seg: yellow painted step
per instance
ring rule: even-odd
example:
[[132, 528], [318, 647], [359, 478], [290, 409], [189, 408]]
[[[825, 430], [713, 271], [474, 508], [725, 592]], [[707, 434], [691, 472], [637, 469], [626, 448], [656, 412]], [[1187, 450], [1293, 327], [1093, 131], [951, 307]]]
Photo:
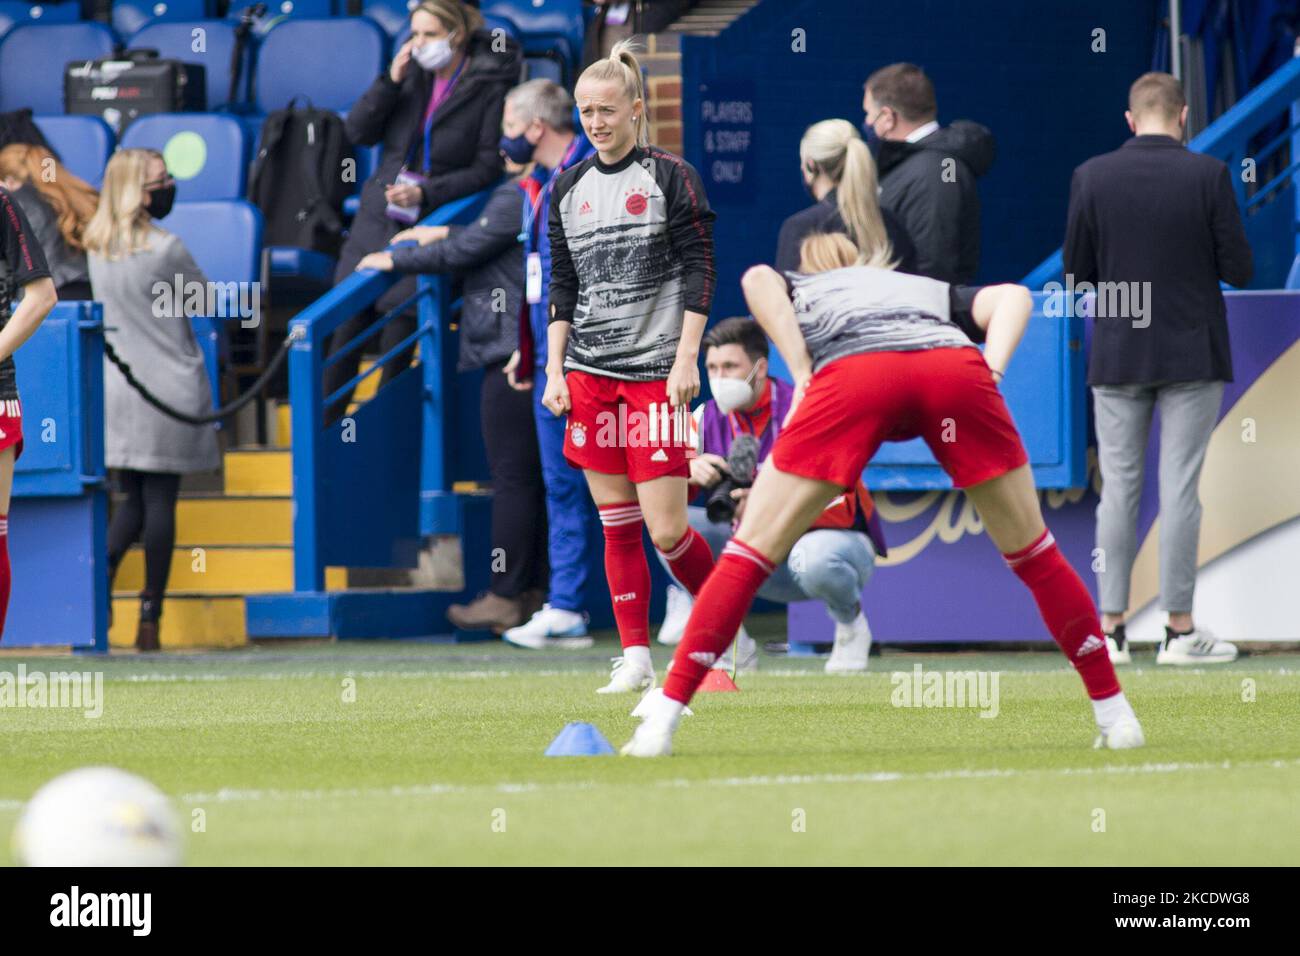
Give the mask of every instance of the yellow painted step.
[[[247, 645], [245, 606], [242, 596], [221, 595], [169, 594], [164, 603], [160, 623], [160, 643], [164, 649], [199, 648], [229, 648]], [[139, 612], [139, 599], [132, 596], [114, 596], [113, 601], [113, 625], [109, 633], [109, 646], [117, 648], [134, 646]]]
[[225, 492], [230, 495], [292, 495], [292, 464], [291, 453], [287, 450], [234, 450], [225, 452]]
[[276, 427], [275, 444], [282, 448], [290, 448], [292, 444], [291, 431], [291, 407], [286, 401], [277, 405], [276, 410]]
[[[209, 547], [178, 547], [173, 551], [168, 591], [243, 594], [293, 591], [293, 552], [291, 548], [257, 547]], [[144, 581], [144, 553], [136, 546], [124, 556], [113, 584], [114, 592], [139, 592]], [[346, 588], [346, 568], [327, 568], [325, 577], [327, 589], [336, 590]]]
[[293, 501], [288, 497], [182, 497], [177, 504], [177, 546], [196, 546], [251, 545], [292, 546]]
[[[356, 403], [361, 403], [373, 397], [377, 390], [379, 382], [382, 376], [382, 372], [377, 372], [360, 381], [354, 392], [353, 398]], [[374, 367], [374, 362], [368, 359], [360, 363], [359, 372], [364, 373]]]

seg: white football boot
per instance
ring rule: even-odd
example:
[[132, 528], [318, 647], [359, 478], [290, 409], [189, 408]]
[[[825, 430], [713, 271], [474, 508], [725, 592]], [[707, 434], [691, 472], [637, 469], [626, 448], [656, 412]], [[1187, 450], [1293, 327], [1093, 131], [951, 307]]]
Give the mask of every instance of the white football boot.
[[868, 666], [872, 637], [865, 615], [860, 611], [857, 617], [847, 625], [836, 622], [834, 633], [834, 645], [830, 656], [825, 665], [825, 673], [830, 674], [856, 673], [865, 672]]
[[1094, 743], [1094, 749], [1106, 748], [1113, 750], [1130, 749], [1142, 747], [1145, 743], [1144, 735], [1140, 724], [1135, 715], [1127, 715], [1118, 719], [1108, 728], [1103, 729], [1099, 728], [1099, 735]]
[[[647, 648], [628, 647], [623, 657], [612, 658], [612, 668], [610, 680], [607, 684], [596, 691], [600, 694], [631, 693], [653, 688], [655, 684], [655, 677]], [[640, 650], [643, 654], [629, 653]]]
[[625, 756], [644, 757], [654, 757], [669, 756], [672, 751], [672, 739], [682, 714], [687, 711], [682, 704], [668, 698], [659, 691], [648, 694], [638, 707], [642, 714], [642, 721], [627, 744], [621, 748], [620, 753]]
[[683, 588], [674, 584], [668, 586], [665, 616], [657, 636], [657, 643], [668, 646], [674, 646], [680, 643], [693, 606], [693, 597]]
[[588, 634], [585, 617], [581, 613], [553, 607], [545, 603], [527, 622], [505, 631], [503, 636], [506, 641], [514, 645], [530, 649], [541, 649], [547, 647], [556, 647], [568, 649], [581, 649], [590, 648], [594, 642]]
[[1166, 637], [1157, 653], [1156, 664], [1189, 666], [1232, 662], [1238, 657], [1238, 648], [1233, 644], [1219, 639], [1204, 628], [1198, 628], [1185, 635], [1179, 635], [1166, 627]]
[[713, 663], [712, 668], [729, 672], [751, 672], [757, 670], [759, 653], [758, 646], [755, 640], [750, 637], [742, 624], [731, 646]]

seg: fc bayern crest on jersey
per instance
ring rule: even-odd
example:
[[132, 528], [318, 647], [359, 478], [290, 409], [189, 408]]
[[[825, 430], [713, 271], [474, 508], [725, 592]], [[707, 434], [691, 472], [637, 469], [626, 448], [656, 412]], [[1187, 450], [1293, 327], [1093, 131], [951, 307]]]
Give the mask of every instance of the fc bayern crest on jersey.
[[571, 439], [574, 447], [579, 448], [583, 447], [586, 442], [586, 428], [580, 423], [573, 423], [571, 426]]
[[648, 206], [648, 191], [640, 189], [633, 189], [628, 192], [625, 204], [625, 208], [630, 215], [638, 216], [644, 214]]

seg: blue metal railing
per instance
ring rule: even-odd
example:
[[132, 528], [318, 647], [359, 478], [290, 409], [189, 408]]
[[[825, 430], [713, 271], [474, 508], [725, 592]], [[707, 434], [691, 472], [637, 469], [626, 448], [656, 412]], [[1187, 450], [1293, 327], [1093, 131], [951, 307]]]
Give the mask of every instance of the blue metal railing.
[[[369, 307], [402, 276], [396, 273], [358, 272], [340, 283], [290, 321], [289, 390], [291, 413], [295, 592], [323, 591], [326, 565], [392, 566], [413, 563], [413, 550], [392, 544], [393, 539], [458, 529], [446, 464], [448, 404], [447, 329], [451, 306], [449, 285], [437, 276], [420, 276], [415, 294], [327, 356], [331, 335], [351, 316]], [[368, 368], [328, 395], [324, 394], [323, 372], [361, 347], [414, 302], [418, 304], [416, 329]], [[385, 362], [418, 342], [420, 365], [387, 382], [348, 421], [326, 425], [327, 410], [369, 376], [380, 374]], [[491, 192], [487, 190], [442, 206], [423, 221], [421, 225], [463, 224], [477, 216]], [[418, 455], [409, 454], [412, 444], [420, 449]]]
[[[1300, 56], [1288, 62], [1250, 92], [1190, 142], [1187, 148], [1219, 158], [1229, 166], [1239, 204], [1247, 215], [1247, 230], [1256, 252], [1256, 273], [1260, 277], [1259, 258], [1265, 247], [1277, 242], [1276, 228], [1252, 230], [1250, 219], [1268, 206], [1267, 200], [1280, 190], [1295, 186], [1295, 172], [1300, 168], [1300, 111], [1296, 108], [1300, 97]], [[1062, 251], [1058, 249], [1028, 274], [1022, 282], [1032, 289], [1042, 289], [1047, 282], [1063, 280]], [[1290, 162], [1266, 182], [1254, 183], [1242, 175], [1246, 160], [1254, 160], [1254, 168], [1257, 173], [1286, 143], [1290, 144]], [[1300, 190], [1296, 190], [1294, 201], [1285, 212], [1291, 231], [1287, 238], [1291, 258], [1300, 254], [1300, 237], [1294, 225], [1300, 220]], [[1286, 129], [1253, 153], [1250, 147], [1252, 140], [1284, 116]]]

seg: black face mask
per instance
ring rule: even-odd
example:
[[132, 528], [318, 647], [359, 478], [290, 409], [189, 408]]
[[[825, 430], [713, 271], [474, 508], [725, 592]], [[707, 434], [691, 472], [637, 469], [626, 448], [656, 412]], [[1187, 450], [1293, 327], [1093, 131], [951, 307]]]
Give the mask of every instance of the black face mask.
[[174, 202], [176, 189], [175, 185], [167, 185], [148, 192], [145, 205], [145, 211], [154, 219], [161, 219], [166, 217], [171, 210]]

